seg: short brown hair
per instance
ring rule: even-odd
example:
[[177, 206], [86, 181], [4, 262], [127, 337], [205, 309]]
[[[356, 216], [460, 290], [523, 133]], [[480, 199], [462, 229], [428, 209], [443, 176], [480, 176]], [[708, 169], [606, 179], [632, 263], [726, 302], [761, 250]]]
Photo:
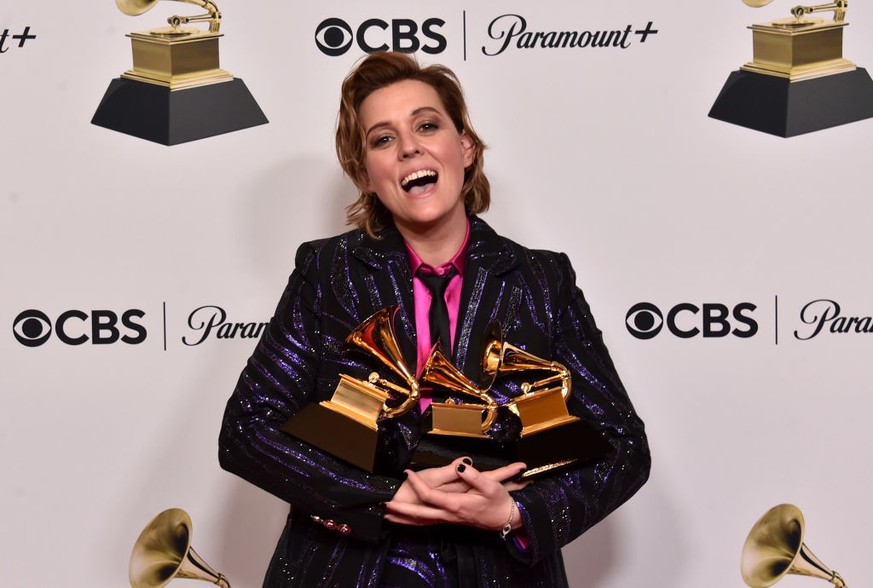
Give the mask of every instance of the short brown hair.
[[360, 190], [359, 198], [347, 208], [347, 221], [375, 238], [390, 218], [390, 214], [374, 194], [365, 192], [366, 180], [365, 166], [366, 144], [364, 130], [359, 119], [359, 109], [364, 100], [375, 91], [401, 81], [416, 80], [427, 84], [435, 89], [458, 132], [466, 134], [473, 146], [473, 163], [465, 170], [462, 194], [467, 214], [478, 214], [488, 209], [490, 202], [490, 185], [484, 173], [484, 144], [472, 127], [460, 82], [452, 70], [442, 65], [420, 66], [411, 55], [395, 52], [378, 52], [365, 58], [351, 71], [342, 84], [341, 99], [336, 132], [336, 151], [342, 169]]

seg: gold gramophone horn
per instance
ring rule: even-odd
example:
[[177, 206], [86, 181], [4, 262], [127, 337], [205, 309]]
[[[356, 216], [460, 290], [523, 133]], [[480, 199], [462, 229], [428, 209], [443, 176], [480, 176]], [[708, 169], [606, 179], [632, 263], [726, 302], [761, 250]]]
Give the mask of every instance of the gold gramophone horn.
[[406, 364], [398, 344], [393, 322], [398, 310], [397, 305], [381, 309], [368, 318], [352, 331], [346, 339], [347, 343], [357, 346], [375, 357], [406, 381], [408, 389], [398, 386], [374, 373], [370, 375], [370, 383], [379, 384], [400, 393], [407, 397], [399, 406], [392, 408], [383, 403], [382, 416], [387, 417], [392, 417], [404, 414], [418, 402], [420, 394], [418, 382]]
[[742, 551], [741, 566], [742, 575], [745, 582], [750, 588], [766, 588], [776, 583], [785, 575], [794, 574], [819, 578], [827, 580], [839, 588], [847, 588], [846, 583], [838, 573], [831, 570], [820, 561], [803, 542], [805, 527], [803, 515], [796, 506], [789, 504], [781, 504], [769, 510], [755, 523], [746, 540]]
[[489, 327], [483, 353], [482, 367], [485, 374], [495, 379], [499, 376], [531, 370], [541, 370], [554, 372], [554, 375], [531, 382], [524, 382], [521, 387], [526, 396], [552, 388], [554, 383], [560, 383], [561, 396], [566, 403], [571, 391], [571, 376], [569, 370], [560, 363], [538, 357], [504, 341], [502, 329], [498, 323], [494, 322]]
[[[168, 18], [168, 22], [172, 27], [177, 29], [180, 25], [198, 21], [205, 21], [209, 22], [209, 32], [218, 32], [220, 27], [221, 15], [216, 4], [211, 0], [170, 0], [194, 4], [208, 11], [206, 14], [188, 17], [175, 15]], [[131, 16], [138, 16], [148, 11], [154, 7], [159, 0], [116, 0], [117, 7], [124, 13]]]
[[[457, 393], [475, 397], [485, 404], [478, 405], [439, 403], [431, 403], [435, 411], [439, 407], [454, 413], [460, 418], [460, 413], [456, 412], [474, 410], [471, 414], [474, 418], [478, 414], [479, 422], [475, 423], [481, 429], [481, 433], [487, 433], [497, 416], [498, 403], [484, 390], [480, 389], [449, 361], [439, 349], [435, 346], [423, 370], [420, 381], [427, 384], [436, 385]], [[481, 419], [481, 410], [486, 410], [485, 418]], [[479, 412], [474, 412], [477, 407]]]
[[158, 515], [143, 529], [132, 550], [129, 565], [129, 579], [132, 588], [162, 588], [175, 578], [197, 579], [211, 582], [223, 588], [230, 588], [230, 584], [226, 577], [214, 571], [196, 552], [190, 544], [192, 525], [189, 515], [183, 510], [174, 508], [163, 511]]

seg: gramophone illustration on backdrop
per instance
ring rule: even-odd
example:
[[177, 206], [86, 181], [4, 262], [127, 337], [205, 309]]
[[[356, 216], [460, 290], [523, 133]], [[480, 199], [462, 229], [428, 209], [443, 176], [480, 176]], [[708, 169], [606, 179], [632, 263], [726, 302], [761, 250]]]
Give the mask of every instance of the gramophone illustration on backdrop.
[[[242, 80], [219, 67], [219, 46], [221, 14], [213, 0], [172, 0], [193, 4], [205, 9], [206, 13], [193, 16], [172, 16], [167, 19], [169, 26], [130, 34], [133, 57], [133, 67], [111, 82], [91, 121], [95, 125], [166, 145], [173, 145], [268, 123], [267, 119]], [[154, 8], [160, 0], [116, 0], [117, 7], [127, 15], [138, 16]], [[184, 25], [208, 22], [208, 31]]]
[[230, 581], [221, 573], [217, 572], [196, 552], [191, 544], [193, 528], [191, 519], [187, 512], [178, 508], [171, 508], [160, 513], [150, 521], [140, 534], [133, 547], [129, 561], [129, 579], [131, 588], [164, 588], [175, 578], [199, 580], [209, 582], [222, 588], [231, 588]]
[[749, 533], [742, 549], [741, 564], [741, 572], [744, 582], [751, 588], [768, 588], [778, 582], [787, 575], [798, 575], [823, 579], [833, 584], [835, 588], [849, 588], [839, 573], [829, 568], [813, 554], [804, 541], [806, 524], [803, 515], [797, 506], [788, 503], [775, 506], [759, 518]]
[[[709, 113], [712, 118], [782, 137], [790, 137], [873, 117], [873, 81], [867, 71], [843, 57], [843, 32], [846, 26], [847, 0], [838, 0], [828, 4], [808, 6], [799, 5], [790, 10], [792, 16], [750, 26], [753, 38], [753, 60], [730, 75]], [[768, 5], [772, 0], [743, 0], [746, 5], [757, 8]], [[828, 12], [833, 14], [831, 20], [809, 16]]]

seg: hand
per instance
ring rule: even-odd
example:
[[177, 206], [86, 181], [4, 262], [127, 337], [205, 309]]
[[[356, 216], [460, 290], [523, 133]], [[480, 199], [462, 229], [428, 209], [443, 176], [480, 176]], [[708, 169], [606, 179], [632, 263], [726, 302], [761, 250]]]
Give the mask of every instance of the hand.
[[[527, 483], [509, 482], [525, 469], [524, 463], [516, 463], [486, 472], [480, 472], [470, 465], [470, 458], [461, 458], [444, 467], [426, 469], [417, 473], [408, 471], [408, 476], [391, 501], [386, 504], [386, 519], [396, 523], [412, 525], [451, 524], [461, 524], [489, 530], [500, 530], [509, 518], [511, 499], [508, 490], [523, 488]], [[515, 530], [521, 526], [521, 517], [515, 512], [512, 523]]]

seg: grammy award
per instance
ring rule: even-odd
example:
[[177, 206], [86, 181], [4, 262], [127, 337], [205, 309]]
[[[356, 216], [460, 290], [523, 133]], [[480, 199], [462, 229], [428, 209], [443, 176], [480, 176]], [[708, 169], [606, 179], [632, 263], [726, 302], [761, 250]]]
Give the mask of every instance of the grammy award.
[[[873, 117], [873, 81], [866, 71], [843, 57], [843, 32], [846, 26], [847, 0], [837, 0], [833, 3], [811, 6], [796, 6], [790, 10], [793, 16], [751, 26], [753, 41], [753, 60], [730, 75], [709, 113], [712, 118], [782, 137], [791, 137]], [[758, 8], [768, 4], [773, 0], [742, 0], [749, 6]], [[833, 12], [832, 20], [807, 16], [823, 12]]]
[[471, 457], [476, 467], [483, 470], [493, 469], [511, 462], [510, 457], [490, 435], [492, 426], [495, 422], [499, 408], [496, 401], [489, 395], [487, 390], [482, 390], [459, 370], [435, 347], [424, 367], [419, 382], [421, 387], [446, 390], [454, 394], [471, 397], [478, 402], [458, 402], [451, 398], [444, 402], [433, 401], [423, 416], [424, 435], [420, 439], [411, 463], [413, 469], [444, 466], [462, 455]]
[[[167, 19], [170, 26], [130, 34], [133, 56], [133, 67], [111, 82], [91, 121], [95, 125], [166, 145], [174, 145], [267, 123], [267, 119], [243, 82], [219, 67], [219, 46], [221, 14], [213, 0], [174, 0], [194, 4], [205, 9], [206, 13], [193, 16], [172, 16]], [[117, 7], [127, 15], [137, 16], [152, 9], [159, 0], [116, 0]], [[208, 30], [185, 26], [195, 22], [208, 22]]]
[[[522, 376], [521, 395], [511, 400], [506, 407], [521, 420], [521, 429], [512, 443], [513, 461], [523, 461], [528, 467], [523, 477], [531, 477], [578, 462], [603, 456], [613, 449], [606, 439], [578, 417], [569, 414], [566, 404], [571, 392], [571, 376], [569, 370], [558, 362], [545, 360], [506, 342], [499, 324], [493, 323], [489, 329], [482, 360], [483, 373], [491, 377], [493, 382], [501, 378]], [[530, 381], [526, 377], [540, 372], [544, 377]]]
[[750, 588], [766, 588], [773, 585], [786, 575], [793, 574], [823, 579], [828, 581], [838, 588], [848, 588], [840, 574], [830, 569], [821, 562], [804, 543], [805, 523], [802, 513], [796, 506], [789, 504], [781, 504], [770, 509], [753, 526], [744, 544], [741, 560], [741, 571], [743, 579]]
[[133, 547], [129, 562], [129, 580], [132, 588], [163, 588], [175, 578], [196, 579], [210, 582], [223, 588], [230, 588], [230, 583], [224, 575], [213, 570], [197, 553], [191, 546], [192, 523], [190, 517], [184, 510], [173, 508], [164, 511], [158, 515], [143, 529]]
[[[393, 322], [398, 309], [396, 306], [379, 310], [353, 330], [346, 339], [346, 344], [363, 351], [389, 369], [404, 382], [406, 386], [400, 386], [372, 371], [366, 381], [342, 373], [331, 400], [308, 404], [283, 424], [282, 430], [360, 468], [373, 472], [380, 468], [377, 461], [380, 436], [380, 420], [403, 416], [419, 401], [419, 383], [406, 365], [396, 339]], [[401, 402], [393, 407], [392, 397], [399, 397]]]
[[[462, 455], [470, 456], [479, 470], [489, 470], [517, 461], [525, 462], [527, 468], [522, 477], [529, 478], [578, 462], [604, 455], [613, 449], [606, 439], [580, 419], [569, 414], [566, 403], [571, 391], [571, 378], [569, 370], [558, 362], [544, 360], [504, 341], [500, 324], [492, 323], [487, 332], [482, 361], [482, 374], [490, 383], [484, 390], [475, 385], [437, 351], [432, 352], [421, 378], [421, 384], [444, 388], [453, 393], [476, 397], [479, 403], [432, 403], [431, 408], [432, 423], [429, 431], [423, 436], [413, 457], [413, 467], [430, 467], [444, 465]], [[497, 380], [503, 378], [521, 379], [521, 394], [498, 408], [490, 392]], [[527, 381], [540, 372], [544, 377]]]

